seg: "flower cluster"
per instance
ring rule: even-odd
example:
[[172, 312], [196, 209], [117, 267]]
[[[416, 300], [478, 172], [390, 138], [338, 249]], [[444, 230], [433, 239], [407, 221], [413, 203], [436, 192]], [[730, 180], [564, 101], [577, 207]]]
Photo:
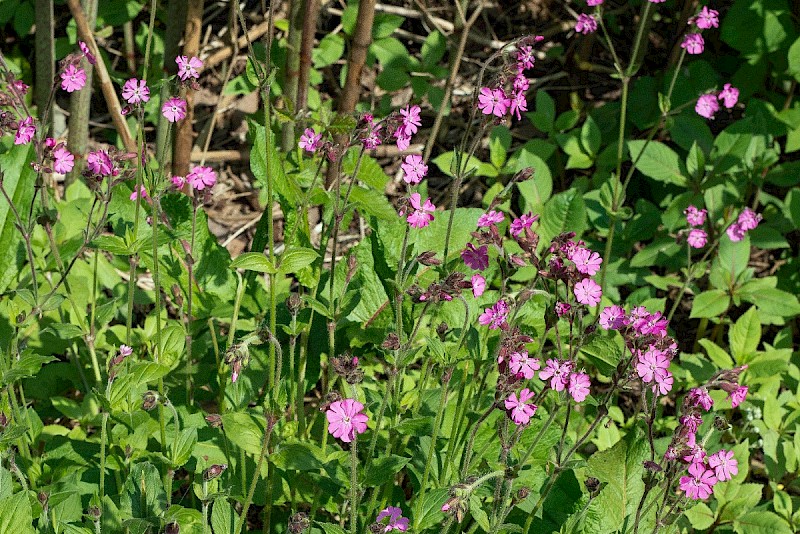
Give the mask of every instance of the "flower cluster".
[[41, 157], [41, 164], [36, 162], [31, 163], [32, 167], [38, 172], [65, 174], [69, 173], [73, 169], [75, 161], [75, 157], [66, 147], [65, 142], [58, 142], [54, 139], [49, 137], [45, 139]]
[[736, 221], [727, 228], [726, 232], [731, 241], [737, 242], [743, 239], [748, 231], [756, 228], [762, 219], [762, 215], [756, 213], [747, 206], [739, 215]]
[[521, 119], [521, 112], [528, 111], [525, 93], [529, 87], [529, 81], [524, 75], [524, 71], [534, 68], [535, 60], [533, 44], [544, 39], [540, 35], [521, 40], [518, 46], [513, 76], [502, 76], [491, 86], [480, 88], [478, 98], [478, 108], [484, 115], [502, 118], [508, 115]]
[[695, 55], [701, 54], [704, 50], [705, 42], [700, 32], [705, 29], [715, 28], [719, 28], [719, 14], [717, 11], [704, 6], [699, 13], [689, 19], [688, 24], [695, 26], [698, 31], [688, 33], [683, 39], [681, 46], [688, 54]]
[[740, 91], [729, 83], [725, 83], [722, 91], [709, 93], [700, 96], [695, 106], [695, 112], [707, 119], [714, 119], [715, 114], [719, 111], [720, 107], [719, 101], [721, 100], [725, 108], [732, 109], [738, 101]]
[[705, 224], [707, 213], [707, 209], [699, 209], [693, 205], [689, 205], [684, 212], [688, 224], [693, 228], [689, 230], [687, 237], [687, 242], [691, 248], [702, 248], [706, 245], [708, 238], [707, 232], [701, 228]]
[[59, 76], [61, 80], [60, 86], [62, 90], [71, 93], [80, 90], [85, 86], [87, 79], [86, 73], [84, 69], [80, 67], [80, 63], [81, 59], [86, 58], [89, 63], [93, 65], [96, 61], [95, 56], [90, 52], [87, 44], [79, 40], [80, 53], [71, 53], [60, 62]]

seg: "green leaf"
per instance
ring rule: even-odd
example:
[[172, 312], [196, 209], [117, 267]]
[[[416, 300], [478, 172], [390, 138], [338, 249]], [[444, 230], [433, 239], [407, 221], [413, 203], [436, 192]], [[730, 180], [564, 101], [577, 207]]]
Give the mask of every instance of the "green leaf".
[[[0, 155], [0, 170], [3, 176], [3, 185], [14, 206], [29, 206], [33, 194], [36, 175], [29, 163], [35, 155], [32, 143], [27, 145], [15, 145], [7, 152]], [[12, 280], [14, 280], [23, 264], [25, 255], [18, 254], [18, 247], [22, 240], [21, 233], [17, 230], [14, 214], [5, 198], [0, 198], [0, 259], [0, 293], [4, 292]], [[23, 209], [20, 214], [24, 217], [27, 211]]]
[[170, 444], [170, 460], [174, 468], [178, 468], [184, 465], [191, 458], [192, 452], [197, 442], [198, 437], [196, 428], [187, 428], [182, 430], [177, 439]]
[[645, 175], [660, 182], [682, 186], [686, 186], [688, 182], [678, 154], [666, 145], [657, 141], [633, 140], [628, 142], [628, 146], [632, 161], [636, 162], [636, 168]]
[[145, 461], [134, 464], [128, 477], [123, 486], [120, 498], [120, 509], [130, 517], [147, 520], [157, 519], [166, 508], [167, 499], [158, 469], [150, 462]]
[[740, 364], [745, 362], [747, 357], [752, 355], [756, 350], [761, 338], [761, 324], [754, 306], [748, 309], [731, 327], [729, 331], [729, 345], [736, 362]]
[[602, 333], [592, 338], [590, 342], [580, 348], [581, 354], [591, 361], [597, 368], [600, 373], [606, 376], [611, 377], [621, 358], [623, 350], [621, 337], [613, 332]]
[[104, 236], [99, 236], [92, 241], [90, 245], [91, 247], [106, 251], [113, 254], [122, 255], [129, 255], [133, 253], [122, 237], [109, 235]]
[[573, 188], [553, 196], [545, 205], [540, 221], [539, 234], [541, 238], [540, 245], [548, 247], [552, 238], [564, 232], [575, 232], [578, 238], [587, 227], [585, 202], [577, 189]]
[[611, 448], [592, 455], [588, 462], [587, 473], [607, 484], [591, 504], [603, 513], [601, 520], [605, 532], [612, 532], [620, 530], [628, 517], [634, 514], [644, 489], [644, 484], [642, 480], [643, 468], [642, 462], [647, 458], [647, 442], [638, 431], [629, 431], [626, 437]]
[[714, 522], [716, 515], [705, 503], [700, 503], [685, 511], [685, 514], [693, 528], [703, 530], [709, 528]]
[[589, 116], [582, 127], [580, 141], [585, 152], [592, 156], [596, 156], [601, 144], [601, 133], [600, 129], [592, 117]]
[[440, 523], [444, 520], [444, 514], [441, 510], [441, 507], [447, 498], [448, 490], [444, 488], [429, 490], [425, 495], [423, 501], [419, 507], [413, 507], [412, 516], [413, 532], [422, 532], [424, 530]]
[[280, 450], [270, 456], [269, 460], [280, 469], [285, 470], [308, 471], [315, 471], [322, 468], [324, 463], [324, 453], [319, 447], [314, 444], [308, 443], [289, 443], [281, 446]]
[[372, 33], [373, 39], [378, 40], [389, 36], [397, 29], [401, 26], [405, 19], [404, 17], [398, 15], [383, 13], [376, 13], [374, 19]]
[[535, 111], [527, 114], [536, 128], [545, 133], [550, 133], [554, 131], [555, 109], [555, 101], [544, 91], [536, 91]]
[[437, 30], [430, 33], [423, 43], [421, 50], [421, 58], [424, 67], [429, 68], [439, 63], [445, 54], [447, 47], [447, 41], [445, 36]]
[[341, 58], [345, 50], [345, 42], [342, 36], [337, 33], [330, 33], [321, 39], [319, 45], [313, 49], [312, 54], [313, 65], [315, 69], [321, 69], [333, 64]]
[[222, 415], [223, 425], [226, 431], [227, 437], [236, 445], [242, 448], [248, 453], [256, 455], [260, 453], [263, 430], [248, 413], [241, 412], [230, 412]]
[[279, 272], [282, 274], [290, 274], [295, 273], [312, 264], [319, 256], [315, 250], [308, 248], [292, 248], [279, 257]]
[[266, 188], [268, 177], [271, 179], [275, 192], [289, 203], [293, 205], [299, 205], [301, 200], [301, 193], [297, 184], [289, 180], [284, 170], [284, 166], [279, 151], [277, 150], [275, 137], [272, 131], [253, 121], [248, 121], [249, 130], [254, 133], [253, 146], [251, 153], [250, 164], [253, 175], [262, 186]]
[[84, 334], [81, 328], [76, 325], [68, 323], [53, 323], [41, 331], [40, 335], [47, 333], [49, 333], [62, 340], [67, 340], [80, 337]]
[[29, 350], [26, 350], [19, 359], [12, 362], [11, 369], [3, 373], [3, 383], [9, 384], [23, 378], [33, 377], [38, 373], [43, 365], [55, 361], [56, 357], [36, 354]]
[[695, 297], [692, 303], [692, 310], [689, 318], [709, 318], [718, 316], [730, 307], [730, 296], [724, 291], [717, 289], [712, 289], [701, 293]]
[[21, 492], [0, 500], [0, 532], [5, 533], [23, 534], [34, 533], [35, 531], [32, 526], [33, 522], [31, 505], [26, 492]]
[[378, 487], [391, 480], [402, 469], [409, 463], [410, 459], [394, 455], [389, 456], [381, 457], [373, 460], [365, 476], [363, 485], [367, 487]]
[[791, 317], [800, 314], [800, 303], [795, 295], [779, 289], [773, 288], [763, 288], [752, 295], [742, 296], [743, 299], [756, 305], [759, 310], [771, 315], [775, 315], [779, 317]]
[[522, 168], [529, 167], [534, 168], [534, 174], [529, 179], [517, 184], [519, 191], [522, 196], [524, 204], [523, 210], [535, 213], [539, 213], [542, 209], [546, 201], [551, 197], [553, 189], [553, 182], [550, 170], [546, 163], [539, 157], [529, 153], [527, 156], [518, 158], [519, 164]]
[[703, 338], [698, 341], [701, 346], [705, 349], [710, 360], [720, 369], [725, 369], [736, 363], [730, 355], [723, 349], [709, 339]]
[[502, 167], [506, 161], [508, 152], [511, 146], [512, 139], [510, 131], [506, 126], [499, 125], [493, 128], [490, 134], [489, 140], [490, 158], [491, 163], [498, 169]]
[[774, 52], [780, 49], [790, 35], [794, 35], [794, 31], [790, 6], [786, 0], [760, 0], [749, 2], [732, 2], [728, 13], [721, 25], [720, 32], [722, 40], [745, 55], [758, 58], [770, 52]]
[[474, 493], [469, 496], [469, 511], [476, 523], [486, 532], [490, 532], [491, 528], [488, 516], [482, 507], [480, 499]]
[[158, 361], [162, 364], [168, 366], [171, 370], [176, 364], [180, 362], [184, 353], [186, 337], [186, 332], [182, 325], [172, 324], [162, 330], [161, 338], [158, 350]]
[[688, 172], [694, 179], [699, 181], [703, 176], [705, 172], [705, 154], [695, 140], [692, 145], [689, 151], [686, 162], [686, 167]]
[[229, 502], [223, 498], [219, 498], [212, 503], [211, 524], [214, 534], [233, 534], [235, 527], [235, 521], [238, 520], [238, 516]]
[[278, 271], [264, 253], [256, 252], [247, 252], [241, 254], [231, 262], [231, 268], [239, 268], [247, 270], [271, 274], [276, 274]]
[[318, 526], [321, 527], [325, 534], [348, 534], [345, 530], [339, 526], [335, 524], [327, 523], [317, 523]]
[[775, 513], [767, 511], [752, 511], [740, 517], [734, 521], [734, 531], [738, 534], [792, 534], [793, 530], [788, 523]]
[[398, 217], [395, 209], [387, 199], [386, 195], [382, 192], [375, 189], [356, 186], [352, 188], [350, 198], [357, 208], [363, 215], [370, 216], [386, 221], [397, 221]]

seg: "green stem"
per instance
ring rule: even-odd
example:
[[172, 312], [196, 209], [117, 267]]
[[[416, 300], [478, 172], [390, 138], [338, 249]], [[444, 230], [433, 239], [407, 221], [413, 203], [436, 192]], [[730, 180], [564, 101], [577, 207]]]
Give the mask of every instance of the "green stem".
[[[449, 388], [450, 376], [444, 376], [442, 380], [446, 379], [443, 384], [436, 416], [435, 418], [432, 432], [431, 441], [426, 460], [420, 487], [419, 494], [416, 500], [417, 506], [416, 505], [417, 512], [415, 515], [419, 514], [421, 504], [423, 503], [425, 494], [427, 490], [431, 465], [434, 453], [437, 451], [436, 444], [444, 413], [447, 401], [447, 396]], [[452, 369], [446, 369], [442, 372], [446, 375], [452, 374]]]
[[351, 534], [357, 534], [358, 530], [358, 500], [359, 495], [358, 484], [358, 465], [357, 442], [357, 435], [354, 433], [354, 438], [351, 444], [351, 467], [350, 490], [350, 530]]
[[[242, 511], [236, 524], [235, 534], [240, 534], [243, 526], [246, 521], [248, 511], [252, 501], [258, 481], [260, 477], [262, 467], [267, 454], [273, 428], [273, 424], [270, 419], [271, 415], [268, 414], [267, 426], [264, 433], [258, 460], [256, 466]], [[241, 454], [244, 454], [243, 449]]]

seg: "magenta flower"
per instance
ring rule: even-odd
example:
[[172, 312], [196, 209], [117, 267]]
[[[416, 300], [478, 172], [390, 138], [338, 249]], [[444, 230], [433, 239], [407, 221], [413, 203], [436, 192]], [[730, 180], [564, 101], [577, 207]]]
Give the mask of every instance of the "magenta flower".
[[687, 239], [687, 243], [693, 248], [702, 248], [706, 245], [708, 238], [707, 233], [703, 230], [697, 228], [690, 230]]
[[128, 103], [132, 105], [140, 103], [148, 102], [150, 98], [150, 92], [144, 80], [139, 80], [135, 78], [128, 79], [123, 87], [122, 96]]
[[721, 450], [716, 453], [708, 457], [708, 463], [709, 467], [713, 468], [716, 478], [720, 481], [726, 481], [731, 480], [732, 476], [738, 475], [738, 461], [735, 459], [733, 451]]
[[689, 405], [694, 407], [701, 406], [705, 411], [709, 411], [713, 405], [713, 400], [710, 396], [705, 388], [694, 388], [689, 391], [688, 400]]
[[312, 153], [316, 151], [319, 147], [321, 143], [322, 134], [317, 134], [314, 130], [310, 128], [306, 128], [300, 138], [298, 145], [300, 148]]
[[713, 119], [716, 112], [719, 111], [719, 104], [716, 97], [712, 94], [706, 94], [699, 97], [694, 110], [701, 116], [708, 119]]
[[119, 348], [119, 355], [123, 357], [125, 357], [130, 356], [133, 352], [133, 351], [132, 347], [122, 344]]
[[478, 228], [493, 226], [491, 225], [502, 223], [505, 217], [503, 213], [493, 210], [492, 210], [487, 213], [482, 214], [479, 218], [477, 224]]
[[712, 471], [705, 468], [703, 464], [699, 462], [691, 465], [688, 470], [689, 476], [684, 476], [680, 478], [680, 489], [685, 492], [687, 497], [696, 500], [703, 500], [709, 497], [712, 493], [712, 487], [717, 483], [717, 479]]
[[509, 311], [507, 303], [501, 299], [496, 304], [489, 308], [484, 308], [484, 313], [479, 316], [479, 324], [485, 326], [489, 326], [490, 329], [497, 329], [505, 327], [508, 314]]
[[353, 441], [357, 433], [360, 434], [366, 432], [368, 417], [366, 414], [361, 413], [364, 408], [363, 404], [354, 399], [347, 398], [342, 400], [331, 403], [326, 412], [326, 418], [329, 424], [328, 432], [336, 438], [348, 443]]
[[409, 148], [411, 139], [411, 136], [405, 134], [402, 127], [395, 130], [394, 136], [396, 139], [396, 145], [401, 152]]
[[575, 26], [575, 30], [580, 33], [587, 35], [596, 31], [598, 26], [596, 20], [593, 16], [584, 14], [580, 14], [578, 17], [577, 22]]
[[718, 11], [710, 9], [705, 5], [700, 12], [696, 16], [689, 19], [689, 24], [695, 23], [699, 29], [719, 28], [719, 24]]
[[705, 222], [707, 214], [707, 209], [697, 209], [694, 205], [690, 205], [684, 211], [688, 224], [693, 227], [702, 226]]
[[613, 306], [608, 306], [601, 311], [598, 322], [603, 329], [608, 330], [618, 330], [623, 327], [627, 323], [624, 309], [621, 306], [615, 305]]
[[509, 369], [516, 375], [521, 375], [526, 379], [533, 379], [535, 375], [535, 371], [539, 370], [541, 366], [539, 360], [536, 358], [530, 357], [526, 350], [518, 352], [513, 352], [510, 357]]
[[193, 168], [186, 177], [186, 181], [196, 190], [202, 190], [207, 187], [213, 187], [217, 180], [217, 176], [215, 172], [211, 167], [203, 166]]
[[462, 259], [466, 265], [473, 269], [482, 271], [487, 268], [489, 263], [488, 252], [488, 248], [485, 244], [477, 248], [471, 243], [467, 243], [466, 248], [462, 251], [461, 256]]
[[181, 189], [186, 185], [187, 181], [186, 177], [180, 176], [172, 176], [171, 178], [171, 182], [173, 186], [177, 189]]
[[681, 47], [685, 49], [688, 54], [694, 55], [701, 54], [704, 49], [704, 40], [701, 34], [697, 33], [688, 33], [684, 38], [683, 42], [681, 43]]
[[376, 125], [370, 125], [369, 129], [366, 136], [362, 140], [362, 144], [366, 149], [371, 150], [382, 144], [382, 140], [379, 133], [382, 127], [381, 123]]
[[407, 156], [401, 166], [403, 173], [403, 180], [409, 184], [418, 184], [427, 174], [428, 170], [428, 166], [424, 163], [423, 158], [419, 155], [413, 154]]
[[421, 108], [417, 104], [400, 110], [400, 114], [402, 117], [401, 122], [402, 120], [401, 126], [398, 131], [401, 129], [404, 137], [410, 140], [411, 136], [417, 133], [418, 129], [421, 125], [421, 120], [420, 116]]
[[723, 101], [724, 106], [728, 109], [730, 109], [734, 107], [738, 101], [739, 96], [739, 92], [738, 88], [734, 87], [729, 83], [725, 83], [723, 89], [719, 94], [718, 98]]
[[662, 375], [655, 375], [655, 381], [652, 387], [652, 391], [656, 394], [661, 395], [666, 395], [672, 388], [674, 381], [672, 373], [667, 371]]
[[486, 281], [484, 277], [479, 274], [476, 274], [472, 276], [471, 280], [473, 296], [476, 298], [480, 297], [484, 293], [486, 286]]
[[19, 123], [14, 143], [16, 145], [27, 144], [32, 140], [36, 132], [36, 126], [32, 117], [28, 116]]
[[761, 214], [756, 214], [753, 210], [747, 207], [739, 214], [737, 221], [738, 225], [745, 231], [755, 229], [763, 218]]
[[742, 240], [746, 234], [746, 231], [737, 223], [733, 223], [727, 228], [726, 232], [732, 242], [738, 242]]
[[92, 65], [96, 65], [96, 60], [95, 56], [91, 53], [87, 44], [82, 41], [78, 41], [79, 47], [81, 51], [84, 55], [88, 62]]
[[568, 392], [576, 402], [582, 402], [590, 394], [590, 379], [588, 375], [584, 373], [571, 373], [569, 377]]
[[601, 288], [597, 283], [592, 280], [587, 278], [577, 283], [574, 288], [573, 291], [577, 301], [582, 304], [589, 306], [595, 306], [600, 302], [602, 294]]
[[501, 88], [491, 89], [487, 87], [480, 88], [478, 108], [486, 115], [493, 115], [500, 117], [505, 115], [510, 105], [510, 101]]
[[662, 3], [666, 1], [667, 0], [649, 0], [650, 3], [655, 3], [653, 4]]
[[664, 377], [670, 364], [669, 359], [664, 352], [650, 347], [644, 354], [640, 354], [636, 368], [638, 376], [642, 379], [644, 383], [649, 383], [653, 381], [658, 377]]
[[144, 186], [140, 184], [138, 193], [134, 188], [134, 190], [130, 196], [130, 201], [134, 201], [138, 198], [146, 199], [149, 198], [146, 190]]
[[525, 76], [520, 73], [515, 76], [513, 83], [513, 87], [514, 91], [519, 92], [523, 92], [527, 90], [530, 86], [529, 81]]
[[519, 218], [513, 220], [510, 227], [510, 234], [515, 237], [519, 236], [525, 228], [530, 228], [533, 223], [537, 221], [539, 217], [538, 215], [534, 215], [530, 212], [526, 213], [528, 214], [524, 214]]
[[60, 174], [65, 174], [71, 171], [74, 166], [74, 155], [68, 151], [65, 147], [61, 146], [53, 151], [53, 169]]
[[695, 433], [689, 433], [684, 451], [685, 453], [681, 460], [689, 464], [698, 463], [703, 463], [706, 457], [706, 452], [702, 444], [698, 444], [697, 442]]
[[702, 417], [697, 413], [691, 413], [680, 417], [679, 422], [686, 428], [689, 433], [695, 433], [698, 429], [702, 423]]
[[562, 317], [567, 314], [571, 311], [571, 305], [565, 302], [557, 302], [554, 307], [554, 309], [558, 317]]
[[544, 381], [550, 379], [550, 387], [556, 391], [563, 391], [569, 383], [569, 377], [574, 365], [570, 360], [562, 362], [555, 359], [547, 359], [546, 366], [539, 374], [539, 378]]
[[434, 219], [433, 213], [436, 209], [428, 197], [423, 204], [419, 193], [412, 193], [409, 198], [409, 202], [415, 211], [407, 216], [407, 221], [412, 228], [422, 228], [428, 226]]
[[593, 276], [600, 270], [602, 259], [598, 253], [582, 247], [577, 247], [572, 253], [569, 258], [569, 259], [575, 263], [577, 270], [581, 273]]
[[402, 510], [398, 507], [389, 506], [379, 513], [376, 518], [376, 522], [381, 522], [384, 518], [389, 518], [389, 520], [383, 529], [383, 532], [389, 532], [394, 530], [404, 532], [408, 531], [409, 523], [409, 519], [402, 516]]
[[525, 425], [529, 423], [530, 419], [535, 413], [538, 407], [533, 403], [528, 404], [528, 401], [534, 397], [534, 393], [527, 388], [520, 390], [519, 399], [513, 391], [504, 402], [505, 407], [509, 416], [514, 423], [518, 425]]
[[592, 7], [602, 5], [604, 0], [587, 0], [587, 6]]
[[535, 58], [534, 54], [533, 47], [528, 45], [519, 47], [516, 58], [519, 66], [520, 70], [533, 69], [535, 62]]
[[527, 101], [525, 95], [523, 91], [515, 91], [510, 101], [510, 114], [517, 117], [517, 120], [521, 120], [521, 112], [524, 112], [528, 110], [527, 105]]
[[748, 392], [748, 386], [738, 386], [734, 391], [730, 393], [729, 398], [732, 404], [732, 408], [738, 407], [745, 399]]
[[188, 58], [187, 56], [178, 56], [175, 60], [178, 67], [178, 76], [182, 81], [186, 81], [190, 78], [199, 79], [199, 71], [202, 67], [203, 63], [199, 58], [195, 57]]
[[176, 122], [184, 119], [187, 112], [187, 104], [185, 100], [173, 96], [164, 103], [161, 110], [164, 117], [170, 122]]
[[72, 64], [68, 64], [60, 74], [62, 80], [61, 85], [62, 89], [70, 93], [79, 90], [84, 87], [87, 78], [84, 70]]
[[96, 175], [104, 176], [108, 176], [112, 174], [114, 170], [114, 165], [108, 153], [104, 150], [98, 150], [88, 153], [86, 160], [88, 169]]

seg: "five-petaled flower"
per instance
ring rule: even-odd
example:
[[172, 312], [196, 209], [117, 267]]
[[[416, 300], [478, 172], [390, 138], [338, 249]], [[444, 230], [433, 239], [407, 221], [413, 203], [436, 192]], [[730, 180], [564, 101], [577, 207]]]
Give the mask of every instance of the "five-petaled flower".
[[726, 481], [731, 480], [732, 476], [738, 475], [738, 462], [734, 456], [734, 452], [723, 449], [714, 454], [710, 455], [707, 459], [709, 467], [713, 468], [716, 478], [720, 481]]
[[702, 462], [696, 462], [691, 464], [688, 470], [689, 476], [684, 476], [680, 478], [680, 489], [685, 492], [687, 497], [696, 500], [703, 500], [709, 497], [712, 493], [712, 489], [718, 480], [712, 471], [706, 468]]
[[298, 146], [308, 152], [315, 152], [319, 147], [321, 143], [322, 133], [317, 133], [311, 128], [306, 128], [301, 136], [299, 141]]
[[379, 513], [376, 518], [376, 523], [379, 523], [388, 517], [388, 521], [385, 526], [381, 524], [384, 533], [394, 531], [407, 532], [409, 525], [409, 519], [402, 516], [402, 510], [398, 507], [389, 506]]
[[528, 424], [531, 418], [535, 413], [537, 409], [537, 405], [527, 402], [536, 395], [526, 387], [519, 392], [519, 397], [513, 392], [505, 399], [504, 404], [509, 416], [514, 423], [518, 425], [524, 425]]
[[28, 116], [19, 123], [14, 143], [16, 145], [27, 144], [32, 140], [36, 132], [36, 126], [32, 117]]
[[409, 202], [414, 211], [407, 216], [407, 221], [412, 228], [422, 228], [428, 226], [434, 219], [433, 213], [436, 209], [429, 198], [422, 202], [420, 193], [412, 193], [409, 198]]
[[202, 67], [203, 63], [199, 58], [195, 57], [188, 58], [187, 56], [178, 56], [175, 60], [178, 67], [178, 76], [182, 81], [186, 81], [191, 78], [198, 79], [199, 77], [199, 71]]
[[187, 111], [187, 104], [185, 100], [175, 97], [171, 97], [163, 105], [161, 110], [164, 117], [170, 122], [177, 122], [185, 118]]
[[588, 278], [586, 278], [575, 285], [573, 292], [578, 302], [588, 306], [595, 306], [600, 302], [602, 295], [602, 290], [599, 284]]
[[479, 317], [479, 325], [488, 326], [491, 329], [505, 328], [506, 322], [509, 310], [507, 303], [501, 299], [496, 304], [489, 308], [485, 308], [484, 312]]
[[587, 35], [596, 31], [598, 26], [597, 21], [593, 16], [584, 14], [580, 14], [578, 17], [577, 22], [575, 26], [575, 30], [580, 33]]
[[488, 248], [485, 244], [479, 247], [475, 247], [472, 243], [467, 243], [466, 247], [461, 254], [462, 259], [466, 265], [473, 269], [482, 271], [486, 269], [489, 263], [488, 252]]
[[61, 88], [70, 93], [82, 89], [85, 84], [87, 79], [85, 71], [83, 69], [79, 68], [72, 64], [68, 64], [60, 74], [61, 80]]
[[428, 167], [424, 162], [422, 156], [414, 154], [407, 156], [401, 166], [403, 173], [403, 179], [406, 183], [413, 184], [417, 184], [428, 174]]
[[217, 176], [215, 172], [211, 167], [203, 166], [197, 166], [186, 176], [186, 180], [195, 190], [202, 190], [207, 187], [213, 187], [217, 180]]
[[681, 43], [681, 47], [685, 49], [688, 54], [695, 55], [703, 53], [705, 43], [703, 38], [701, 34], [697, 33], [688, 33], [684, 38], [683, 42]]
[[498, 117], [504, 116], [508, 110], [511, 104], [510, 100], [506, 95], [502, 88], [491, 89], [487, 87], [482, 87], [478, 99], [478, 108], [486, 115], [494, 115]]
[[128, 79], [123, 87], [122, 96], [129, 104], [135, 104], [148, 102], [150, 98], [150, 91], [146, 84], [145, 80], [139, 80], [135, 78]]
[[331, 403], [326, 412], [326, 418], [329, 424], [328, 431], [336, 438], [348, 443], [353, 441], [357, 434], [365, 433], [367, 426], [368, 416], [361, 412], [364, 408], [363, 404], [354, 399], [347, 398], [342, 400]]

